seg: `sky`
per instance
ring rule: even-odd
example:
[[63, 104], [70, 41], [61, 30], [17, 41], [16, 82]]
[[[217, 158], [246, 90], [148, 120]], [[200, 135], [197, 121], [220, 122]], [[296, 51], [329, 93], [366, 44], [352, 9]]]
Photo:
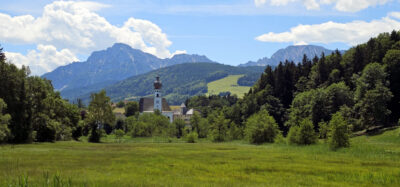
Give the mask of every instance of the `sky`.
[[265, 57], [269, 57], [275, 52], [290, 45], [303, 45], [307, 44], [320, 45], [329, 49], [347, 49], [355, 45], [366, 42], [371, 37], [377, 36], [379, 33], [400, 30], [400, 0], [167, 0], [113, 0], [79, 1], [16, 0], [1, 2], [0, 13], [0, 44], [6, 54], [8, 60], [18, 66], [29, 66], [33, 75], [41, 75], [63, 65], [78, 61], [85, 61], [93, 51], [103, 50], [118, 42], [127, 44], [134, 48], [150, 53], [160, 58], [169, 58], [176, 54], [184, 53], [205, 55], [211, 59], [220, 63], [232, 65], [237, 65]]

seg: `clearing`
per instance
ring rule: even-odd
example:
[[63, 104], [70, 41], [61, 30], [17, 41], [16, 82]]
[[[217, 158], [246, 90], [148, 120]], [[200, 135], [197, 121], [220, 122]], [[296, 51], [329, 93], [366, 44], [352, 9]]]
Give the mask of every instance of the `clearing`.
[[250, 87], [246, 86], [239, 86], [237, 82], [239, 81], [237, 80], [245, 75], [230, 75], [226, 77], [209, 83], [207, 84], [208, 90], [207, 95], [217, 95], [222, 92], [227, 92], [229, 91], [232, 95], [235, 94], [240, 98], [244, 96], [243, 95], [249, 91]]

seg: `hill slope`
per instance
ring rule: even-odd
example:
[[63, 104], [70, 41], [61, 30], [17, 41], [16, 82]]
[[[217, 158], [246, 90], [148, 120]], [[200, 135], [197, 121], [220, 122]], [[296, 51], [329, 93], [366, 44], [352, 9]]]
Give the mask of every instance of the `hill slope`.
[[[268, 65], [275, 66], [279, 64], [279, 62], [284, 62], [285, 60], [292, 61], [296, 63], [302, 61], [303, 57], [305, 53], [309, 59], [313, 58], [316, 54], [319, 58], [323, 52], [326, 55], [328, 55], [335, 51], [331, 50], [330, 50], [320, 46], [310, 45], [300, 45], [298, 46], [289, 46], [284, 49], [281, 49], [274, 53], [271, 57], [272, 58], [265, 57], [255, 62], [254, 61], [250, 61], [244, 64], [238, 65], [241, 66], [264, 66]], [[343, 52], [345, 51], [340, 51]]]
[[196, 62], [213, 62], [206, 57], [198, 55], [189, 55], [185, 54], [175, 55], [174, 57], [165, 59], [160, 59], [155, 56], [130, 47], [125, 44], [117, 43], [105, 50], [93, 52], [85, 62], [75, 62], [71, 64], [57, 68], [53, 72], [45, 73], [42, 77], [51, 80], [55, 89], [60, 90], [63, 97], [69, 99], [73, 98], [77, 95], [100, 89], [106, 86], [132, 76], [142, 74], [160, 68], [183, 63]]
[[[153, 93], [153, 83], [156, 76], [160, 76], [163, 86], [163, 94], [171, 104], [179, 104], [189, 97], [195, 95], [208, 93], [207, 83], [226, 77], [229, 75], [250, 75], [255, 74], [260, 75], [263, 70], [259, 68], [236, 67], [214, 63], [184, 63], [186, 64], [181, 64], [158, 69], [141, 75], [134, 76], [104, 88], [113, 101], [116, 101], [126, 99], [134, 100], [140, 97], [150, 95]], [[88, 101], [90, 94], [88, 93], [80, 96], [84, 101]]]
[[245, 75], [230, 75], [226, 77], [209, 83], [207, 85], [208, 90], [207, 94], [210, 95], [218, 95], [219, 93], [226, 92], [230, 92], [231, 94], [235, 94], [239, 97], [241, 97], [250, 90], [250, 86], [242, 86], [238, 85], [238, 80]]

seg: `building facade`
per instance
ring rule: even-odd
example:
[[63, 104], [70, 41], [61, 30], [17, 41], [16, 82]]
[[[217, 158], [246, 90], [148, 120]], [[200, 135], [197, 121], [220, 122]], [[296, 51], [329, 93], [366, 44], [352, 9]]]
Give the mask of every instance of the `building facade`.
[[159, 77], [157, 76], [155, 81], [154, 82], [153, 87], [154, 85], [154, 96], [152, 97], [140, 98], [139, 105], [139, 109], [140, 113], [154, 113], [155, 109], [161, 112], [161, 114], [169, 118], [170, 122], [173, 122], [173, 116], [174, 118], [173, 112], [169, 106], [165, 98], [162, 98], [162, 84]]

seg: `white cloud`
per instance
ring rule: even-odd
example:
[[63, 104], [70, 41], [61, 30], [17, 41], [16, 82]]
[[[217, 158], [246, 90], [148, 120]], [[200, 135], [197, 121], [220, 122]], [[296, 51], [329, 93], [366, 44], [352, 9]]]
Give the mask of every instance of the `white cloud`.
[[87, 55], [93, 51], [106, 48], [117, 42], [125, 43], [135, 48], [152, 54], [162, 58], [170, 57], [172, 53], [167, 48], [173, 43], [167, 39], [167, 35], [155, 24], [149, 21], [140, 19], [130, 18], [120, 27], [109, 23], [105, 18], [98, 15], [96, 11], [109, 6], [100, 3], [90, 2], [57, 1], [45, 6], [42, 15], [36, 18], [30, 15], [12, 16], [6, 14], [0, 13], [0, 41], [17, 44], [32, 44], [45, 46], [50, 45], [58, 49], [65, 49], [69, 51], [74, 55], [79, 54]]
[[172, 53], [170, 57], [172, 58], [173, 56], [181, 54], [187, 54], [187, 51], [185, 50], [179, 50], [175, 51], [173, 54]]
[[296, 46], [307, 45], [309, 44], [303, 41], [299, 41], [299, 42], [293, 44]]
[[57, 51], [56, 47], [49, 45], [41, 45], [41, 44], [37, 46], [37, 50], [31, 50], [25, 55], [18, 53], [8, 52], [4, 52], [8, 60], [13, 63], [19, 67], [23, 66], [29, 66], [33, 75], [40, 75], [47, 72], [54, 70], [56, 67], [60, 66], [65, 65], [74, 61], [78, 61], [78, 59], [70, 50], [66, 49], [62, 49], [61, 51]]
[[[319, 10], [321, 5], [334, 5], [334, 8], [339, 11], [346, 12], [357, 12], [372, 6], [383, 5], [391, 1], [392, 0], [270, 0], [269, 4], [273, 6], [285, 6], [289, 4], [290, 3], [300, 2], [309, 10]], [[268, 0], [254, 0], [255, 5], [258, 7], [263, 6], [261, 5], [267, 4]]]
[[391, 17], [398, 19], [400, 19], [400, 12], [390, 12], [389, 15]]
[[392, 12], [386, 17], [384, 17], [378, 20], [373, 20], [369, 22], [361, 21], [355, 21], [347, 23], [326, 22], [321, 24], [309, 25], [299, 25], [290, 29], [290, 31], [279, 33], [270, 32], [256, 37], [256, 41], [257, 40], [264, 42], [293, 42], [294, 44], [299, 43], [331, 43], [338, 42], [345, 43], [349, 45], [354, 45], [362, 43], [368, 41], [369, 38], [376, 36], [380, 33], [385, 32], [389, 32], [393, 30], [400, 30], [400, 23], [399, 18], [400, 12]]
[[260, 6], [264, 5], [267, 1], [268, 0], [254, 0], [256, 6]]

